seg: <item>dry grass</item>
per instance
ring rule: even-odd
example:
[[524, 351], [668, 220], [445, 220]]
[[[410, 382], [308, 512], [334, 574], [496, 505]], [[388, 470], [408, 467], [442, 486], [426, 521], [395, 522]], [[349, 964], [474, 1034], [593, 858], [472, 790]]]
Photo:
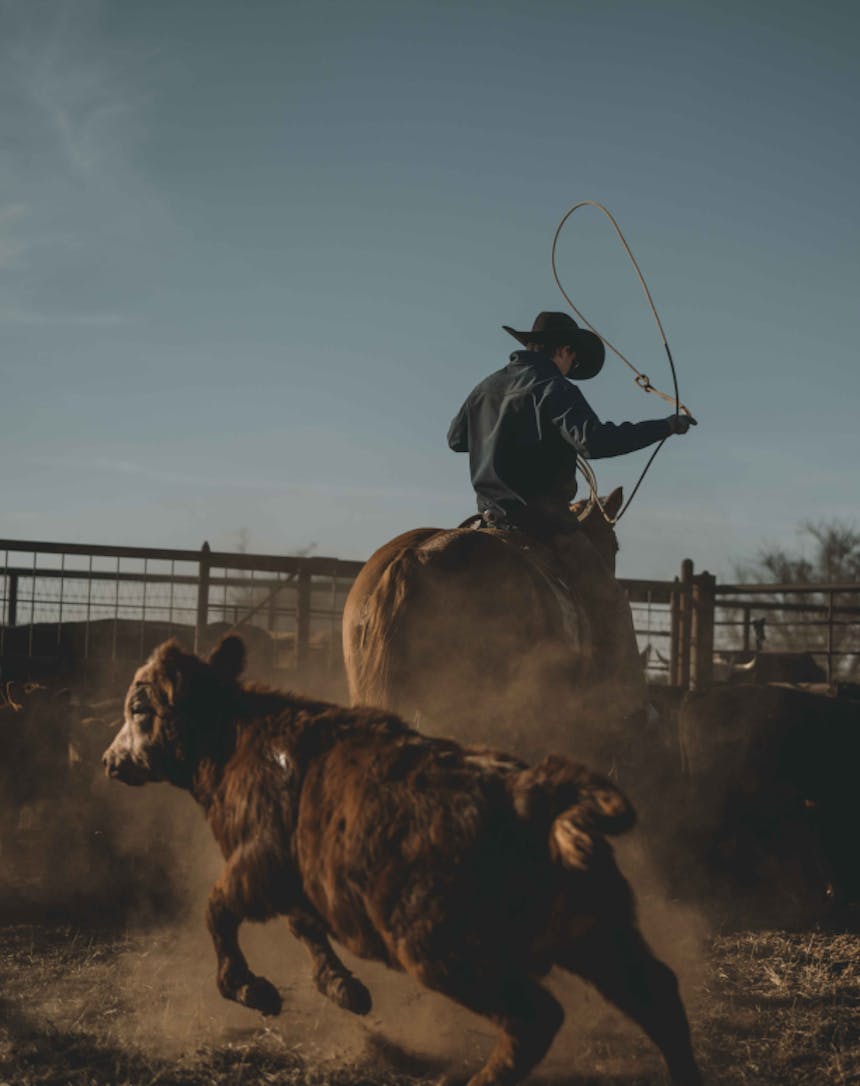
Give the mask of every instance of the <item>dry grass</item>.
[[695, 1021], [702, 1059], [716, 1082], [741, 1086], [764, 1083], [818, 1086], [823, 1083], [846, 1084], [860, 1082], [860, 935], [824, 932], [804, 933], [758, 932], [726, 936], [714, 940], [710, 957], [712, 974], [697, 1001]]
[[[196, 931], [118, 934], [20, 923], [0, 929], [0, 1084], [27, 1086], [157, 1084], [168, 1086], [279, 1084], [294, 1086], [393, 1086], [431, 1082], [452, 1065], [474, 1067], [491, 1042], [488, 1027], [399, 980], [399, 988], [380, 999], [380, 1017], [363, 1024], [327, 1004], [308, 988], [303, 960], [291, 947], [262, 959], [272, 976], [292, 979], [284, 990], [287, 1012], [271, 1024], [220, 1000], [214, 990], [204, 933]], [[806, 1086], [860, 1082], [860, 936], [848, 933], [757, 932], [726, 935], [711, 939], [702, 981], [687, 994], [696, 1041], [708, 1082], [715, 1084]], [[576, 1004], [554, 1052], [534, 1081], [557, 1086], [633, 1086], [665, 1082], [660, 1062], [647, 1042], [593, 997], [570, 990], [565, 1001]], [[252, 959], [261, 961], [262, 940], [257, 937]], [[368, 979], [380, 989], [385, 976], [379, 971]]]

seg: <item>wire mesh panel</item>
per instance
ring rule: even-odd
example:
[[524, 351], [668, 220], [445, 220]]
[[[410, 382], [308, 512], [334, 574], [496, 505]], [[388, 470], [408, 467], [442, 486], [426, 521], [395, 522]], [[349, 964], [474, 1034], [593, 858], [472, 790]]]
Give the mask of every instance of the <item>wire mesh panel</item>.
[[250, 645], [249, 655], [271, 669], [292, 670], [312, 657], [316, 665], [324, 658], [330, 666], [339, 666], [340, 616], [345, 596], [362, 563], [318, 558], [313, 559], [243, 554], [212, 554], [206, 546], [200, 551], [0, 541], [0, 664], [6, 673], [23, 672], [22, 662], [61, 670], [87, 663], [137, 664], [158, 642], [175, 635], [188, 647], [206, 650], [216, 638], [235, 628]]
[[715, 649], [722, 658], [731, 661], [742, 659], [756, 651], [772, 653], [809, 654], [829, 680], [860, 680], [860, 586], [849, 584], [813, 585], [718, 585], [717, 590], [715, 628]]
[[672, 632], [670, 602], [664, 598], [665, 593], [659, 593], [650, 587], [640, 592], [630, 602], [637, 642], [648, 680], [654, 682], [668, 683], [670, 666], [670, 643]]
[[259, 658], [265, 644], [271, 670], [278, 674], [302, 672], [317, 675], [339, 671], [342, 664], [340, 628], [344, 601], [362, 563], [346, 563], [330, 559], [264, 559], [258, 556], [252, 565], [247, 555], [211, 555], [206, 608], [207, 623], [218, 635], [234, 630], [253, 642]]

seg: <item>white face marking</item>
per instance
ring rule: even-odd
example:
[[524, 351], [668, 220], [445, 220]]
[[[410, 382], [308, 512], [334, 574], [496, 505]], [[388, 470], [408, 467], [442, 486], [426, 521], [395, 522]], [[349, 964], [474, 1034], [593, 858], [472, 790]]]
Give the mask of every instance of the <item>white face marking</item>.
[[285, 750], [272, 749], [271, 754], [273, 759], [284, 773], [288, 780], [292, 779], [295, 772], [295, 768], [291, 758]]

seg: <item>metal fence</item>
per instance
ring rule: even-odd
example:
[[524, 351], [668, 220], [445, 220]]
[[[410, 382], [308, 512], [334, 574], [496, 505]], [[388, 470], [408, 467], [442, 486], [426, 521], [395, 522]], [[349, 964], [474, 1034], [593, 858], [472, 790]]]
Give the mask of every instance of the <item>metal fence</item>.
[[856, 680], [860, 663], [860, 583], [778, 584], [720, 584], [708, 573], [695, 574], [692, 560], [686, 558], [671, 590], [671, 642], [669, 681], [674, 685], [704, 687], [714, 680], [714, 659], [738, 659], [760, 650], [809, 654], [821, 668], [828, 682], [841, 679]]
[[673, 667], [673, 654], [676, 648], [677, 634], [673, 624], [673, 582], [625, 579], [620, 581], [627, 591], [638, 643], [648, 680], [668, 684]]
[[[220, 633], [237, 624], [253, 644], [255, 633], [268, 670], [335, 675], [341, 671], [340, 624], [345, 597], [363, 563], [332, 558], [281, 556], [211, 551], [206, 543], [199, 551], [0, 540], [0, 664], [5, 672], [62, 661], [128, 667], [164, 638], [177, 634], [196, 650], [203, 650]], [[749, 652], [759, 647], [811, 652], [831, 679], [856, 677], [860, 660], [860, 584], [810, 585], [720, 584], [708, 573], [695, 574], [692, 561], [686, 558], [674, 581], [622, 580], [630, 599], [637, 636], [650, 679], [680, 687], [705, 686], [714, 680], [714, 655]]]
[[25, 661], [46, 667], [53, 661], [129, 664], [168, 636], [178, 635], [199, 651], [219, 632], [239, 623], [246, 636], [262, 630], [271, 646], [271, 666], [277, 670], [298, 670], [312, 665], [333, 671], [340, 666], [340, 620], [345, 597], [362, 563], [329, 558], [278, 556], [211, 551], [206, 543], [199, 551], [0, 540], [0, 659], [8, 670]]
[[860, 661], [860, 588], [857, 584], [827, 583], [815, 585], [773, 585], [731, 584], [717, 585], [715, 593], [717, 648], [736, 649], [748, 653], [756, 649], [807, 651], [823, 666], [828, 680], [856, 678]]

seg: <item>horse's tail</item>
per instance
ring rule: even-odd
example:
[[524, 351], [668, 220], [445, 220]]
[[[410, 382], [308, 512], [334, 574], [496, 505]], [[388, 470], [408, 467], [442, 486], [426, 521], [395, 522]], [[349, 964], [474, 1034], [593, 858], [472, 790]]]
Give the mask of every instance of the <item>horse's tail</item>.
[[414, 594], [416, 581], [422, 565], [414, 547], [406, 547], [388, 563], [363, 605], [359, 633], [360, 645], [354, 653], [354, 669], [350, 691], [353, 701], [390, 708], [404, 708], [395, 704], [397, 683], [404, 678], [405, 663], [401, 655], [407, 640], [401, 636], [404, 624], [406, 599]]
[[561, 755], [551, 754], [536, 766], [520, 773], [513, 780], [513, 796], [516, 809], [521, 817], [546, 827], [549, 852], [552, 860], [567, 868], [583, 871], [589, 868], [598, 841], [605, 836], [622, 834], [632, 828], [636, 820], [635, 811], [627, 798], [612, 782]]

